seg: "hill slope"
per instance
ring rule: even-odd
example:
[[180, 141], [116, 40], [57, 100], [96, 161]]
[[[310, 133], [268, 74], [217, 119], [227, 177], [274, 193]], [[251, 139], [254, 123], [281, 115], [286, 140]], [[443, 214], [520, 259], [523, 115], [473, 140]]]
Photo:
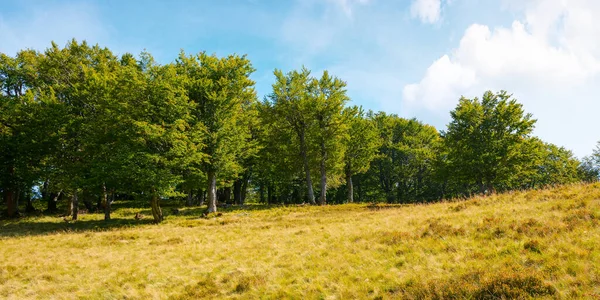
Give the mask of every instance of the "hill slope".
[[0, 298], [203, 298], [258, 298], [370, 298], [529, 297], [600, 297], [600, 183], [590, 185], [576, 185], [540, 191], [518, 192], [429, 205], [386, 206], [349, 205], [318, 207], [282, 207], [266, 209], [232, 210], [208, 219], [198, 218], [200, 208], [190, 209], [177, 216], [168, 216], [165, 223], [159, 225], [133, 220], [133, 215], [141, 209], [120, 209], [115, 212], [115, 220], [105, 226], [101, 215], [83, 215], [77, 223], [67, 223], [60, 218], [42, 217], [0, 223]]

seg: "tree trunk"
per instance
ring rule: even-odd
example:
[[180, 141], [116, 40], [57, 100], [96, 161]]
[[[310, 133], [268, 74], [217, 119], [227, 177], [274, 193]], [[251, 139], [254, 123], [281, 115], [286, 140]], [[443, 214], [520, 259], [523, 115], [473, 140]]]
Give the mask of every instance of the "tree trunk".
[[478, 183], [480, 191], [480, 194], [484, 194], [486, 190], [486, 187], [482, 180], [481, 179]]
[[109, 200], [106, 188], [106, 184], [105, 186], [104, 182], [102, 187], [103, 189], [103, 193], [104, 211], [104, 220], [106, 221], [110, 220], [111, 206], [110, 200]]
[[7, 206], [7, 215], [9, 218], [18, 217], [18, 211], [15, 196], [13, 190], [9, 187], [4, 187], [4, 200]]
[[248, 173], [246, 173], [244, 177], [242, 182], [241, 193], [240, 205], [244, 205], [246, 199], [248, 186], [250, 174]]
[[327, 152], [326, 152], [324, 143], [321, 143], [321, 156], [320, 171], [321, 175], [320, 182], [320, 192], [319, 205], [325, 205], [326, 203], [327, 184], [326, 169]]
[[346, 176], [348, 199], [348, 203], [353, 203], [354, 201], [353, 193], [354, 191], [353, 187], [352, 176], [350, 172], [348, 172], [347, 171]]
[[[49, 192], [49, 181], [50, 180], [46, 179], [43, 184], [40, 191], [41, 193], [41, 201], [43, 201], [47, 203], [49, 205], [49, 197], [51, 197], [51, 195]], [[48, 210], [49, 212], [49, 207], [48, 208], [47, 212]]]
[[62, 193], [62, 191], [57, 192], [59, 193], [50, 193], [49, 197], [47, 199], [47, 212], [51, 213], [55, 213], [58, 211], [57, 206], [58, 199], [59, 199]]
[[209, 171], [208, 174], [208, 211], [209, 213], [216, 212], [217, 210], [217, 205], [216, 182], [216, 175], [214, 171]]
[[225, 204], [229, 204], [231, 200], [231, 187], [225, 187], [223, 190], [223, 201], [221, 201]]
[[362, 190], [361, 178], [362, 177], [358, 176], [356, 181], [358, 193], [358, 202], [364, 202], [363, 189]]
[[33, 198], [31, 193], [31, 189], [30, 189], [25, 193], [26, 203], [27, 201], [26, 208], [26, 212], [28, 213], [32, 213], [36, 211], [35, 207], [33, 205]]
[[206, 192], [204, 190], [200, 189], [198, 192], [199, 204], [200, 206], [204, 205], [204, 204], [206, 197]]
[[307, 149], [305, 139], [305, 135], [303, 131], [300, 135], [301, 151], [302, 158], [305, 171], [305, 175], [307, 187], [307, 199], [310, 204], [316, 204], [314, 194], [311, 176], [310, 175], [310, 170], [308, 160]]
[[262, 182], [259, 186], [259, 193], [260, 203], [265, 203], [264, 200], [265, 200], [264, 189], [264, 185]]
[[79, 201], [77, 191], [74, 191], [73, 194], [71, 201], [71, 208], [72, 216], [72, 220], [76, 220], [78, 219]]
[[238, 178], [234, 183], [233, 191], [234, 197], [234, 203], [236, 204], [241, 205], [243, 204], [242, 199], [242, 192], [241, 194], [242, 186], [242, 178]]
[[47, 178], [44, 182], [40, 191], [41, 192], [41, 196], [43, 200], [47, 200], [49, 189], [49, 181]]
[[189, 189], [189, 190], [187, 194], [186, 202], [186, 206], [189, 206], [187, 207], [193, 206], [193, 196], [192, 189]]
[[163, 221], [163, 216], [162, 211], [160, 207], [159, 202], [160, 199], [156, 192], [153, 192], [151, 200], [151, 209], [154, 220], [155, 221], [153, 222], [157, 224]]
[[18, 207], [18, 200], [16, 197], [14, 189], [12, 185], [13, 185], [14, 172], [14, 168], [12, 165], [8, 167], [8, 171], [9, 181], [5, 187], [3, 187], [4, 195], [4, 200], [7, 206], [7, 216], [10, 218], [17, 217], [19, 216]]
[[271, 204], [272, 203], [273, 203], [272, 199], [273, 193], [272, 189], [273, 189], [271, 184], [270, 182], [267, 188], [267, 205]]

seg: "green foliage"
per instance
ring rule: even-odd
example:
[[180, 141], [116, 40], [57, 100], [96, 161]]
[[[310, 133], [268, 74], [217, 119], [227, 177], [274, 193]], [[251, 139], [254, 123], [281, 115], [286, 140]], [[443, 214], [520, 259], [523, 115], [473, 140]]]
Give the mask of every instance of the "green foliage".
[[359, 178], [375, 199], [382, 198], [389, 202], [411, 202], [436, 199], [437, 195], [435, 180], [435, 163], [437, 159], [440, 140], [439, 134], [435, 128], [429, 125], [425, 125], [414, 119], [407, 120], [394, 115], [389, 115], [381, 112], [376, 114], [370, 113], [370, 117], [378, 130], [381, 141], [377, 158], [372, 161], [370, 171]]
[[373, 120], [366, 118], [365, 113], [361, 107], [354, 106], [346, 108], [344, 112], [349, 123], [348, 135], [345, 141], [345, 147], [346, 149], [344, 157], [345, 167], [346, 171], [352, 175], [364, 173], [369, 169], [371, 161], [377, 156], [377, 152], [381, 144], [381, 141]]
[[472, 194], [597, 180], [600, 173], [600, 144], [592, 156], [579, 160], [567, 149], [542, 141], [530, 135], [535, 122], [509, 94], [486, 92], [481, 99], [460, 99], [445, 133], [414, 119], [406, 119], [382, 112], [364, 112], [360, 107], [350, 106], [345, 81], [326, 72], [315, 78], [306, 67], [286, 73], [276, 69], [272, 93], [258, 103], [251, 74], [255, 71], [247, 56], [231, 55], [219, 57], [201, 52], [192, 56], [181, 52], [175, 63], [158, 64], [149, 53], [116, 55], [106, 48], [73, 40], [61, 47], [54, 43], [42, 53], [31, 50], [20, 51], [13, 57], [0, 53], [0, 191], [9, 216], [19, 215], [19, 203], [26, 203], [30, 214], [34, 208], [32, 199], [36, 197], [48, 202], [48, 212], [55, 212], [58, 199], [72, 199], [71, 205], [60, 205], [77, 217], [79, 197], [90, 212], [105, 208], [106, 219], [110, 218], [110, 203], [116, 198], [149, 200], [155, 222], [163, 220], [160, 201], [186, 198], [188, 206], [208, 199], [208, 211], [217, 211], [217, 201], [231, 204], [231, 190], [236, 204], [244, 204], [246, 196], [253, 201], [267, 203], [316, 203], [315, 191], [320, 193], [318, 203], [339, 203], [357, 201], [401, 203], [424, 202]]
[[231, 186], [232, 182], [244, 169], [243, 163], [245, 159], [254, 154], [256, 146], [251, 143], [251, 130], [250, 125], [255, 123], [256, 116], [253, 110], [256, 102], [256, 94], [253, 87], [254, 83], [249, 77], [254, 70], [249, 60], [244, 56], [232, 55], [222, 58], [202, 52], [194, 56], [187, 56], [182, 52], [177, 61], [177, 72], [186, 80], [184, 85], [192, 107], [191, 114], [191, 134], [196, 142], [197, 155], [192, 157], [188, 162], [189, 168], [185, 171], [188, 186], [194, 186], [191, 181], [203, 177], [200, 172], [205, 172], [207, 176], [209, 195], [209, 211], [216, 211], [216, 182], [218, 177], [220, 186]]
[[7, 207], [9, 217], [18, 215], [18, 199], [21, 195], [32, 197], [29, 192], [46, 169], [45, 158], [52, 150], [56, 136], [51, 130], [55, 127], [53, 106], [47, 94], [39, 93], [40, 75], [37, 71], [43, 55], [31, 50], [19, 51], [14, 58], [0, 53], [0, 184]]
[[527, 167], [528, 158], [528, 138], [534, 127], [535, 121], [530, 114], [525, 114], [521, 105], [507, 93], [503, 91], [495, 94], [489, 91], [483, 95], [481, 100], [477, 98], [472, 99], [462, 98], [455, 110], [451, 112], [452, 120], [447, 129], [443, 134], [445, 146], [447, 150], [447, 165], [453, 177], [464, 184], [478, 187], [480, 192], [491, 191], [498, 189], [505, 189], [508, 182], [512, 180], [514, 176]]

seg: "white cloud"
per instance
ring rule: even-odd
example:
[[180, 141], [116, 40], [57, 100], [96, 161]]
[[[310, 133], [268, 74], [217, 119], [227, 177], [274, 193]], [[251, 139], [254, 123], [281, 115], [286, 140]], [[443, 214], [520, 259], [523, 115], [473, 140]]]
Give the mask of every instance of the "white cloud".
[[432, 110], [438, 110], [442, 108], [446, 111], [450, 108], [447, 101], [445, 101], [447, 97], [451, 97], [477, 84], [476, 74], [472, 69], [464, 67], [457, 63], [452, 62], [448, 56], [444, 55], [429, 67], [423, 80], [418, 84], [412, 84], [406, 85], [403, 91], [404, 97], [408, 102], [421, 102], [414, 105], [420, 105]]
[[[581, 134], [582, 119], [600, 129], [600, 119], [588, 114], [589, 111], [600, 111], [600, 102], [595, 99], [600, 90], [600, 39], [600, 2], [592, 0], [533, 0], [523, 4], [512, 3], [524, 14], [522, 20], [515, 20], [510, 27], [491, 28], [485, 25], [474, 24], [468, 27], [456, 49], [431, 64], [420, 82], [406, 85], [403, 90], [404, 99], [408, 104], [433, 110], [446, 110], [454, 106], [461, 95], [477, 96], [487, 89], [499, 90], [504, 89], [513, 92], [539, 120], [537, 133], [544, 139], [563, 145], [576, 145], [575, 152], [579, 155], [589, 152], [600, 135]], [[568, 112], [569, 106], [581, 114]], [[579, 106], [587, 107], [580, 111]]]
[[439, 21], [441, 16], [441, 0], [414, 0], [411, 5], [410, 12], [411, 10], [411, 16], [415, 18], [419, 18], [422, 22], [427, 23], [435, 23]]
[[55, 41], [61, 46], [65, 45], [67, 41], [73, 38], [80, 40], [87, 40], [93, 43], [108, 41], [109, 34], [108, 30], [102, 23], [98, 15], [94, 6], [81, 3], [71, 3], [62, 5], [52, 4], [32, 5], [26, 9], [24, 14], [20, 14], [16, 17], [0, 14], [0, 51], [11, 55], [22, 49], [29, 48], [38, 50], [42, 50], [50, 46], [50, 41]]

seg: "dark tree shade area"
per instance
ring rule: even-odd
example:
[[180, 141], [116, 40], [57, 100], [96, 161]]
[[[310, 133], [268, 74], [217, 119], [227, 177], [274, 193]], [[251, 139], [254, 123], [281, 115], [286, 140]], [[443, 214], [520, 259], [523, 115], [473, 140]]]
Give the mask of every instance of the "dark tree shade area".
[[591, 156], [579, 160], [568, 150], [531, 136], [536, 121], [509, 93], [488, 91], [480, 98], [461, 98], [451, 114], [452, 120], [442, 132], [415, 119], [406, 119], [383, 112], [364, 111], [361, 107], [351, 106], [345, 81], [326, 72], [316, 77], [305, 68], [288, 72], [275, 70], [271, 93], [259, 101], [251, 78], [254, 68], [246, 56], [232, 55], [221, 57], [203, 52], [191, 55], [182, 52], [174, 63], [158, 64], [149, 53], [116, 55], [108, 49], [73, 40], [62, 48], [54, 43], [43, 52], [24, 50], [13, 56], [0, 54], [0, 184], [2, 217], [14, 217], [34, 211], [33, 201], [47, 202], [47, 213], [57, 213], [59, 202], [75, 220], [81, 205], [110, 219], [111, 204], [115, 199], [144, 201], [150, 207], [155, 223], [163, 220], [161, 201], [181, 201], [189, 205], [207, 205], [207, 212], [216, 212], [219, 205], [242, 205], [248, 201], [270, 204], [308, 203], [318, 205], [353, 202], [415, 203], [518, 189], [531, 189], [552, 185], [598, 180], [600, 161], [600, 144]]

